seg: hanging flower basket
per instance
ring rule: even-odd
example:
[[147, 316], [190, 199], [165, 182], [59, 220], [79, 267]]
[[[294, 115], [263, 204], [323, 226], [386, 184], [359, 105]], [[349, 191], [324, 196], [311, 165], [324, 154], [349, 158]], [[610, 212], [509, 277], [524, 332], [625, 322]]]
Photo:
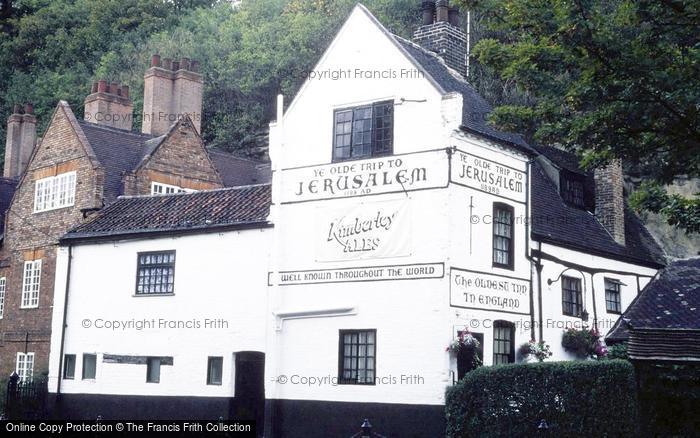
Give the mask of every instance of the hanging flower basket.
[[519, 347], [518, 352], [521, 359], [525, 360], [530, 357], [534, 357], [538, 362], [542, 362], [553, 355], [548, 344], [543, 341], [537, 342], [531, 340], [530, 342], [524, 343]]
[[562, 345], [565, 350], [581, 358], [585, 358], [602, 359], [607, 355], [608, 351], [603, 341], [599, 332], [594, 328], [589, 329], [585, 327], [581, 329], [570, 328], [564, 331], [562, 339]]

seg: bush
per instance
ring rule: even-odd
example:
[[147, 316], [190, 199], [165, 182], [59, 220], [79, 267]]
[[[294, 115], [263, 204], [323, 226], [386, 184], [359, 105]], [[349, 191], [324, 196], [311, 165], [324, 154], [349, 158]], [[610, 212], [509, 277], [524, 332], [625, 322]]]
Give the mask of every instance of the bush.
[[[451, 438], [487, 436], [523, 436], [540, 435], [544, 432], [552, 436], [635, 436], [637, 431], [637, 405], [634, 369], [628, 361], [613, 360], [609, 361], [582, 361], [518, 364], [479, 368], [466, 375], [464, 379], [448, 389], [446, 396], [447, 437]], [[537, 430], [543, 419], [549, 427], [547, 431]]]

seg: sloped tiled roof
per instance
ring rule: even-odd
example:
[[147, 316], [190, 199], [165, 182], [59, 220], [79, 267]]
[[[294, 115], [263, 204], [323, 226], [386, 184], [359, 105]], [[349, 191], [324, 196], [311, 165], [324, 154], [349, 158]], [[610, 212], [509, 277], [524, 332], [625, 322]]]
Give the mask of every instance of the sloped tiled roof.
[[532, 166], [532, 208], [532, 234], [535, 239], [551, 243], [575, 248], [587, 252], [594, 251], [630, 261], [653, 266], [663, 266], [665, 263], [663, 251], [635, 214], [626, 207], [625, 216], [625, 245], [618, 244], [591, 212], [569, 205], [561, 198], [555, 185], [545, 173], [540, 163], [535, 161]]
[[269, 164], [259, 162], [239, 157], [223, 151], [208, 149], [209, 155], [214, 165], [218, 171], [226, 187], [232, 187], [245, 185], [270, 183], [271, 179], [271, 174], [264, 169], [269, 168]]
[[695, 329], [700, 330], [700, 256], [688, 259], [676, 260], [672, 262], [657, 275], [641, 292], [620, 318], [620, 323], [610, 333], [609, 338], [622, 338], [629, 328], [642, 329]]
[[659, 273], [642, 291], [619, 319], [605, 340], [610, 342], [629, 341], [628, 352], [631, 358], [641, 360], [687, 360], [700, 361], [700, 257], [674, 261]]
[[85, 135], [97, 158], [105, 170], [104, 200], [106, 204], [113, 202], [117, 197], [123, 194], [123, 184], [122, 179], [125, 172], [133, 171], [149, 151], [153, 150], [164, 137], [159, 137], [155, 141], [153, 136], [112, 128], [78, 120], [80, 127]]
[[5, 215], [9, 207], [13, 197], [16, 187], [17, 183], [16, 179], [0, 177], [0, 237], [4, 232], [4, 227]]
[[437, 55], [406, 39], [393, 35], [394, 38], [419, 65], [423, 69], [434, 79], [444, 91], [461, 93], [463, 97], [463, 104], [462, 125], [464, 129], [491, 139], [508, 143], [526, 153], [535, 154], [536, 152], [520, 135], [501, 131], [494, 128], [487, 123], [487, 116], [492, 110], [491, 105], [482, 97], [477, 92], [474, 87], [451, 71]]
[[102, 211], [91, 221], [74, 228], [63, 237], [64, 240], [133, 235], [148, 233], [183, 231], [257, 224], [266, 224], [271, 202], [271, 185], [248, 186], [184, 194], [157, 196], [125, 197], [120, 198]]

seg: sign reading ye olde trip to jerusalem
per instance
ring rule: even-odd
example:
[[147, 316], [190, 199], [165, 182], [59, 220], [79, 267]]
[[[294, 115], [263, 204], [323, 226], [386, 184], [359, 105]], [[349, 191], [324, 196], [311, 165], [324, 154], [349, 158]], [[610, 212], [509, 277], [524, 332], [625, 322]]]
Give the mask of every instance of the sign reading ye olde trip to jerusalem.
[[456, 307], [524, 314], [529, 314], [529, 298], [530, 284], [529, 280], [520, 279], [458, 269], [453, 267], [450, 271], [450, 305]]
[[445, 187], [447, 183], [447, 151], [441, 150], [392, 156], [383, 158], [290, 169], [282, 171], [283, 186], [281, 203], [287, 203], [342, 198], [355, 196], [394, 193], [432, 188]]
[[526, 202], [525, 188], [527, 181], [525, 172], [457, 150], [452, 159], [452, 178], [453, 182], [478, 190], [522, 203]]
[[410, 204], [408, 200], [362, 203], [340, 208], [329, 209], [321, 207], [317, 209], [316, 218], [316, 262], [327, 262], [407, 256], [411, 254], [411, 229]]

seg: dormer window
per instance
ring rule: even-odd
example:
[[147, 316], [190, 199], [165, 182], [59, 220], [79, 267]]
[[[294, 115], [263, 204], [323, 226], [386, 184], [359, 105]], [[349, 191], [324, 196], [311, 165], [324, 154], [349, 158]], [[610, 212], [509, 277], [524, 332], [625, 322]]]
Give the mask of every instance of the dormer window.
[[366, 105], [334, 111], [334, 139], [333, 160], [337, 161], [378, 156], [389, 155], [393, 153], [393, 101], [385, 101]]
[[565, 202], [579, 208], [585, 208], [585, 198], [584, 179], [582, 176], [567, 172], [560, 172], [560, 195]]

